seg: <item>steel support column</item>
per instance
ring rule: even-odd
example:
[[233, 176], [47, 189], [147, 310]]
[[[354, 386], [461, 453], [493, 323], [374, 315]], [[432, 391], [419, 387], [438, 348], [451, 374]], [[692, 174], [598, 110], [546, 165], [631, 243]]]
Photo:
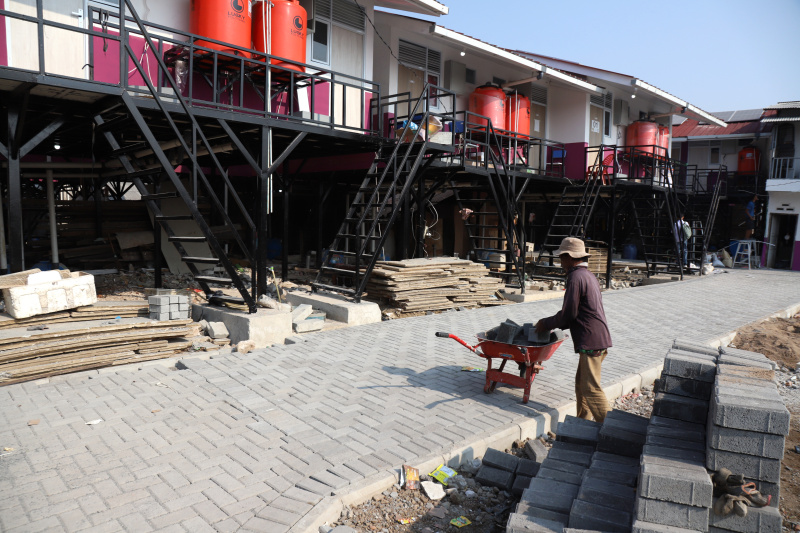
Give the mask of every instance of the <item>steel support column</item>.
[[610, 233], [607, 257], [606, 274], [606, 288], [610, 290], [612, 282], [612, 265], [613, 261], [612, 252], [615, 237], [616, 215], [616, 185], [613, 185], [611, 191], [610, 205], [608, 213], [608, 222]]
[[280, 180], [282, 185], [283, 209], [282, 240], [281, 276], [284, 281], [288, 280], [289, 230], [289, 181], [287, 177]]
[[7, 173], [8, 179], [8, 241], [10, 252], [8, 258], [11, 273], [24, 270], [24, 245], [22, 215], [21, 182], [20, 166], [22, 138], [30, 89], [32, 89], [33, 84], [27, 84], [15, 90], [8, 103], [7, 117], [8, 161]]
[[259, 198], [257, 210], [258, 214], [256, 263], [256, 283], [259, 296], [267, 293], [267, 252], [268, 224], [270, 212], [270, 177], [268, 173], [270, 164], [269, 143], [269, 127], [263, 126], [261, 130], [260, 149], [260, 174], [258, 178], [258, 186]]

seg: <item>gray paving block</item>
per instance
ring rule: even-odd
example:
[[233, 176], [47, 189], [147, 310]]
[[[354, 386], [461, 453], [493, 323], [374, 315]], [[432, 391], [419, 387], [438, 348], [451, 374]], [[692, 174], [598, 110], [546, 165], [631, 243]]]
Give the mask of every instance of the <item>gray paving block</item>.
[[729, 364], [747, 367], [752, 367], [771, 370], [773, 369], [773, 365], [771, 361], [765, 360], [757, 360], [747, 357], [743, 357], [733, 354], [724, 353], [720, 355], [718, 360], [719, 364]]
[[775, 378], [775, 374], [774, 370], [770, 370], [745, 366], [722, 364], [717, 366], [717, 376], [731, 376], [746, 379], [761, 381], [769, 383], [773, 383]]
[[781, 461], [777, 459], [772, 459], [718, 450], [709, 447], [706, 451], [706, 467], [710, 470], [718, 470], [721, 468], [727, 468], [733, 472], [743, 474], [745, 477], [775, 483], [779, 481], [780, 477], [780, 467]]
[[741, 396], [772, 401], [783, 402], [775, 382], [771, 382], [728, 376], [730, 375], [724, 375], [717, 378], [713, 392], [716, 395], [722, 395]]
[[636, 489], [632, 487], [595, 478], [585, 478], [581, 485], [577, 498], [586, 501], [632, 514], [634, 508]]
[[700, 531], [707, 531], [708, 525], [709, 508], [704, 507], [698, 507], [677, 503], [637, 497], [635, 507], [634, 515], [637, 520], [685, 528]]
[[700, 341], [696, 341], [688, 339], [674, 339], [672, 347], [677, 350], [693, 353], [698, 353], [716, 357], [721, 353], [719, 348], [712, 347]]
[[712, 503], [712, 497], [713, 487], [710, 476], [705, 472], [700, 472], [693, 469], [686, 469], [650, 463], [644, 463], [641, 467], [638, 489], [638, 493], [640, 497], [656, 500], [660, 500], [700, 507], [710, 507]]
[[566, 415], [563, 424], [573, 424], [578, 425], [584, 427], [594, 428], [598, 428], [602, 425], [595, 421], [582, 418], [575, 416], [570, 415]]
[[709, 517], [709, 525], [725, 530], [743, 533], [780, 533], [782, 530], [782, 519], [781, 514], [777, 508], [769, 506], [761, 508], [749, 507], [746, 517], [740, 517], [734, 514], [723, 516], [716, 515], [712, 510]]
[[767, 403], [757, 400], [741, 397], [726, 396], [722, 397], [718, 396], [711, 400], [709, 421], [719, 426], [780, 435], [788, 435], [790, 416], [789, 412], [783, 404], [771, 402]]
[[683, 461], [689, 463], [702, 465], [707, 461], [704, 453], [682, 449], [670, 448], [659, 446], [646, 444], [643, 448], [642, 456], [647, 455], [656, 456], [669, 459], [673, 459]]
[[709, 446], [714, 449], [776, 459], [782, 459], [784, 454], [785, 436], [722, 427], [715, 424], [708, 425], [707, 441]]
[[638, 474], [633, 474], [613, 471], [599, 468], [595, 469], [590, 468], [585, 471], [583, 477], [584, 483], [588, 478], [601, 480], [607, 482], [616, 483], [632, 487], [636, 487], [638, 480]]
[[561, 461], [549, 456], [541, 465], [541, 468], [547, 468], [571, 473], [579, 475], [583, 474], [587, 467], [586, 466], [564, 461]]
[[591, 462], [592, 454], [591, 452], [581, 452], [573, 451], [554, 446], [550, 451], [550, 455], [548, 457], [559, 461], [571, 463], [588, 467]]
[[[646, 434], [648, 425], [647, 420], [640, 417], [635, 417], [641, 420], [636, 420], [629, 418], [619, 417], [618, 415], [613, 417], [608, 417], [605, 419], [600, 431], [602, 432], [605, 429], [618, 429], [637, 434], [644, 435]], [[643, 419], [645, 423], [641, 423]]]
[[674, 434], [673, 438], [656, 435], [648, 435], [646, 438], [646, 444], [670, 448], [685, 449], [691, 451], [704, 452], [706, 447], [705, 443], [681, 438], [681, 434]]
[[573, 484], [577, 487], [580, 486], [582, 479], [582, 475], [564, 471], [547, 468], [543, 466], [537, 475], [537, 479], [550, 479], [556, 481]]
[[594, 447], [595, 449], [599, 436], [600, 424], [591, 425], [565, 421], [566, 422], [559, 422], [555, 437], [559, 441]]
[[649, 424], [649, 418], [648, 418], [617, 409], [613, 409], [607, 412], [603, 425], [607, 424], [610, 422], [617, 421], [626, 423], [630, 427], [626, 428], [632, 431], [637, 431], [632, 427], [638, 427], [646, 429]]
[[567, 451], [592, 454], [595, 450], [594, 446], [590, 445], [575, 444], [575, 443], [560, 441], [557, 440], [552, 443], [551, 452], [556, 449], [560, 450]]
[[667, 375], [662, 375], [661, 379], [655, 381], [654, 391], [657, 393], [662, 392], [706, 400], [710, 398], [714, 387], [712, 382], [708, 382], [687, 378], [683, 378]]
[[525, 443], [524, 452], [530, 460], [540, 463], [548, 456], [548, 448], [538, 439], [530, 439]]
[[157, 296], [149, 296], [148, 301], [149, 305], [164, 306], [169, 305], [170, 301], [169, 295], [161, 295]]
[[[579, 489], [575, 485], [537, 477], [532, 479], [529, 489], [524, 492], [521, 501], [525, 501], [536, 504], [536, 494], [559, 494], [574, 499], [577, 495]], [[568, 512], [569, 507], [566, 508]]]
[[645, 442], [645, 435], [641, 433], [636, 433], [617, 427], [615, 427], [604, 424], [599, 433], [599, 439], [597, 447], [598, 451], [618, 454], [631, 457], [637, 457], [641, 454], [642, 448]]
[[562, 513], [538, 507], [531, 503], [525, 502], [521, 502], [517, 505], [515, 513], [546, 519], [561, 523], [566, 526], [569, 519], [568, 513]]
[[291, 313], [292, 317], [292, 323], [300, 322], [306, 319], [313, 311], [312, 306], [308, 304], [301, 304], [294, 308]]
[[706, 422], [698, 423], [693, 423], [655, 415], [651, 415], [650, 420], [650, 426], [656, 426], [670, 428], [679, 431], [695, 431], [705, 433], [705, 429]]
[[685, 352], [673, 349], [668, 352], [664, 360], [664, 367], [662, 373], [677, 377], [693, 379], [709, 382], [713, 382], [716, 374], [717, 357], [695, 353]]
[[592, 456], [592, 461], [600, 461], [616, 463], [627, 465], [638, 466], [640, 463], [638, 457], [629, 457], [607, 452], [597, 451]]
[[520, 476], [535, 477], [540, 467], [540, 463], [531, 460], [525, 459], [519, 459], [519, 461], [516, 472], [516, 476]]
[[499, 342], [509, 344], [513, 343], [514, 339], [522, 329], [520, 325], [509, 319], [507, 319], [497, 328], [496, 341]]
[[748, 351], [730, 347], [721, 347], [720, 349], [721, 353], [736, 356], [742, 358], [749, 358], [761, 362], [766, 362], [772, 365], [773, 369], [777, 369], [778, 365], [776, 362], [769, 359], [764, 355], [756, 352]]
[[705, 466], [705, 461], [701, 462], [696, 462], [688, 461], [684, 458], [672, 458], [653, 455], [643, 454], [640, 459], [641, 465], [647, 464], [660, 465], [667, 467], [688, 470], [701, 474], [707, 474], [708, 472]]
[[613, 461], [607, 461], [599, 458], [592, 461], [591, 470], [605, 470], [614, 472], [618, 474], [623, 474], [638, 475], [641, 466], [633, 464], [625, 464]]
[[563, 523], [536, 517], [532, 516], [523, 515], [515, 513], [510, 513], [506, 528], [506, 533], [561, 533], [563, 529]]
[[569, 527], [610, 532], [630, 532], [631, 514], [618, 509], [614, 509], [583, 500], [576, 499], [573, 503], [570, 513]]
[[513, 482], [511, 489], [511, 493], [517, 496], [519, 496], [528, 488], [533, 477], [529, 476], [516, 475]]
[[708, 416], [709, 402], [693, 398], [663, 393], [656, 393], [654, 402], [653, 413], [657, 416], [671, 418], [699, 424], [705, 422]]
[[513, 482], [514, 474], [510, 472], [487, 466], [482, 466], [476, 474], [475, 479], [480, 484], [485, 486], [496, 487], [502, 490], [510, 490]]
[[516, 472], [520, 459], [513, 455], [495, 449], [489, 448], [486, 451], [482, 459], [482, 463], [488, 466], [513, 473]]
[[652, 523], [638, 520], [634, 520], [631, 533], [697, 533], [693, 530], [678, 527]]
[[[566, 494], [559, 492], [542, 492], [532, 488], [525, 490], [521, 497], [521, 501], [536, 507], [561, 513], [568, 514], [577, 493], [579, 486], [571, 484], [542, 479], [541, 481], [547, 481], [570, 487], [574, 490], [572, 494]], [[535, 482], [540, 478], [533, 478], [531, 487], [533, 487]]]
[[651, 424], [648, 428], [647, 436], [656, 436], [668, 438], [673, 438], [677, 435], [686, 440], [701, 443], [706, 443], [706, 431], [682, 430], [678, 431], [668, 427]]

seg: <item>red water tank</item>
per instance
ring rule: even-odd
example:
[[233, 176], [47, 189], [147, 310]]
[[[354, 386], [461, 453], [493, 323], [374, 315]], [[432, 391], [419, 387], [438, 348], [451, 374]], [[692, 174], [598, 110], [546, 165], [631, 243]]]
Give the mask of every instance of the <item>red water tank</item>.
[[[506, 130], [506, 115], [505, 108], [506, 96], [502, 89], [498, 86], [493, 84], [487, 84], [476, 88], [470, 96], [468, 108], [470, 112], [488, 117], [495, 129]], [[474, 125], [487, 125], [487, 120], [480, 118], [470, 117], [468, 126], [479, 130], [483, 129]]]
[[639, 147], [636, 149], [640, 152], [654, 154], [658, 143], [658, 126], [655, 122], [645, 121], [636, 121], [627, 126], [626, 137], [626, 146], [631, 147]]
[[[191, 6], [190, 29], [191, 33], [210, 38], [243, 48], [251, 49], [251, 6], [249, 0], [191, 0]], [[244, 53], [219, 44], [203, 41], [196, 41], [196, 45], [237, 54]]]
[[758, 148], [753, 146], [749, 146], [742, 149], [738, 152], [738, 157], [737, 172], [742, 173], [748, 173], [753, 174], [757, 173], [760, 166], [760, 152]]
[[506, 104], [506, 128], [510, 131], [519, 133], [518, 137], [530, 137], [530, 101], [526, 96], [515, 93], [507, 95]]
[[669, 127], [664, 125], [658, 125], [658, 143], [659, 148], [658, 155], [665, 157], [669, 154], [670, 146], [670, 138]]
[[[272, 0], [273, 8], [268, 14], [268, 2], [263, 0], [256, 0], [254, 4], [253, 25], [252, 32], [254, 49], [267, 54], [267, 41], [271, 42], [271, 55], [277, 57], [301, 63], [306, 63], [307, 11], [300, 5], [299, 0]], [[273, 61], [274, 65], [303, 72], [306, 70], [303, 66], [279, 61]], [[270, 16], [272, 32], [269, 25]]]

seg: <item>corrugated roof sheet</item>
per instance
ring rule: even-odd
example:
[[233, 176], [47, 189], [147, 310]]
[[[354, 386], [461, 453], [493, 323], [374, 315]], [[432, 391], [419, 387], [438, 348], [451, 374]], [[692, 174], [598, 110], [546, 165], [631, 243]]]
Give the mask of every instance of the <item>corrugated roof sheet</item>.
[[760, 122], [765, 123], [788, 122], [800, 122], [800, 116], [795, 117], [773, 117], [765, 118]]
[[[673, 138], [693, 137], [704, 136], [717, 136], [755, 134], [762, 134], [770, 132], [773, 127], [769, 124], [765, 124], [766, 120], [759, 120], [743, 121], [728, 123], [727, 127], [721, 127], [705, 123], [701, 123], [693, 119], [688, 119], [678, 125], [673, 125]], [[767, 111], [763, 115], [776, 116], [776, 111]], [[713, 113], [715, 116], [720, 117], [719, 113]]]
[[791, 109], [800, 109], [800, 101], [793, 101], [789, 102], [781, 102], [775, 105], [763, 108], [766, 110]]

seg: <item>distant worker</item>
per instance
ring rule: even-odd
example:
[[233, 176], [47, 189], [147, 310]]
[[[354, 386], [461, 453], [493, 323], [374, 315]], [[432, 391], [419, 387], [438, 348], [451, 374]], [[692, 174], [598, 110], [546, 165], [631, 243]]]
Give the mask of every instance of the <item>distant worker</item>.
[[679, 213], [677, 222], [674, 224], [673, 233], [677, 245], [678, 245], [682, 262], [681, 264], [685, 267], [688, 266], [688, 253], [689, 241], [692, 236], [692, 229], [688, 222], [684, 221], [684, 213]]
[[756, 193], [752, 198], [747, 204], [746, 209], [747, 218], [745, 221], [745, 239], [751, 239], [755, 228], [755, 215], [756, 203], [758, 200], [758, 196]]
[[577, 416], [588, 420], [592, 415], [597, 422], [602, 423], [609, 408], [608, 401], [601, 387], [601, 366], [612, 343], [604, 311], [599, 283], [596, 277], [589, 271], [587, 260], [589, 256], [586, 252], [584, 242], [578, 238], [566, 237], [554, 254], [559, 255], [562, 268], [567, 272], [566, 287], [562, 308], [556, 315], [539, 320], [536, 326], [536, 331], [542, 333], [554, 329], [569, 329], [572, 335], [575, 353], [579, 353], [579, 361], [575, 381], [575, 389], [577, 404]]

